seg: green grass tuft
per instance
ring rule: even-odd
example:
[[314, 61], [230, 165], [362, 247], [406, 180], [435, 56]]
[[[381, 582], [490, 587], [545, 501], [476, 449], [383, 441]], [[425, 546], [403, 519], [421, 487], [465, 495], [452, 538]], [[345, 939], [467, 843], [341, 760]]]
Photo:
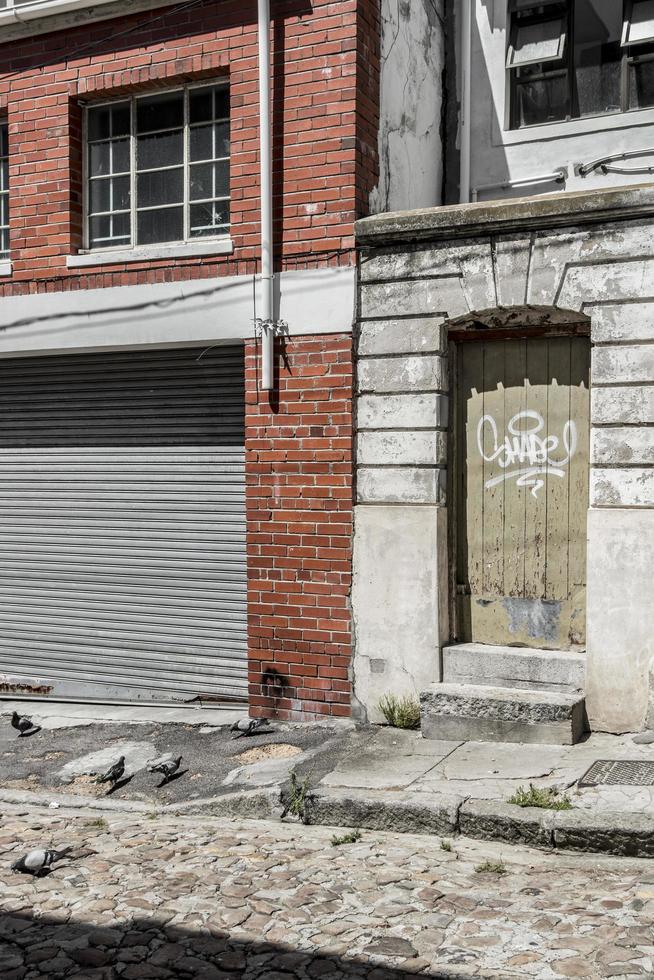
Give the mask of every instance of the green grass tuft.
[[87, 821], [85, 824], [86, 827], [105, 831], [109, 829], [107, 821], [104, 818], [100, 817]]
[[443, 839], [440, 843], [440, 849], [444, 851], [450, 852], [453, 850], [452, 843], [448, 840]]
[[385, 694], [378, 703], [378, 707], [390, 726], [402, 729], [417, 729], [420, 725], [420, 704], [416, 697], [409, 696], [399, 697], [393, 694]]
[[334, 835], [331, 839], [331, 845], [337, 847], [346, 844], [356, 843], [362, 839], [362, 832], [358, 829], [341, 836]]
[[507, 871], [505, 864], [501, 861], [486, 860], [475, 867], [475, 873], [490, 873], [498, 875], [505, 875]]
[[569, 810], [573, 808], [569, 797], [566, 795], [561, 796], [557, 790], [552, 788], [538, 788], [530, 784], [528, 791], [521, 787], [509, 798], [507, 802], [521, 807], [532, 807], [555, 810]]
[[311, 772], [300, 782], [294, 769], [290, 774], [290, 790], [284, 808], [282, 815], [282, 820], [289, 815], [299, 818], [303, 823], [307, 823], [306, 805], [307, 797], [309, 793], [309, 787]]

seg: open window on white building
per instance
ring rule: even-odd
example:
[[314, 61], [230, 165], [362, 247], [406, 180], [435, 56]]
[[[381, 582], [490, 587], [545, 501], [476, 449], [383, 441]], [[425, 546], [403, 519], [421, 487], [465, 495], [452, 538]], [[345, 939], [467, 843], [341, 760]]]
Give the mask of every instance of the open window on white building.
[[145, 95], [88, 107], [86, 111], [86, 244], [89, 249], [114, 248], [188, 242], [224, 236], [229, 232], [230, 210], [229, 164], [230, 154], [229, 88], [222, 84], [190, 86], [169, 92]]
[[565, 3], [556, 0], [534, 3], [529, 0], [511, 0], [506, 63], [509, 79], [511, 129], [592, 116], [624, 112], [654, 105], [654, 0], [571, 0]]

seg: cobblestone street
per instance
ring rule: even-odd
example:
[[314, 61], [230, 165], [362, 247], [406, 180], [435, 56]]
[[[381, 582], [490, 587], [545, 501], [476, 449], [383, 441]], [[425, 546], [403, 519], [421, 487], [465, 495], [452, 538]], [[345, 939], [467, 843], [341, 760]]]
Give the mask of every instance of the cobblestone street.
[[[648, 861], [554, 854], [459, 839], [442, 844], [437, 839], [363, 831], [360, 841], [333, 846], [331, 829], [267, 822], [216, 820], [180, 820], [9, 809], [2, 822], [0, 977], [4, 980], [67, 977], [89, 980], [186, 977], [279, 980], [355, 977], [383, 980], [411, 975], [507, 977], [603, 977], [654, 976], [654, 867]], [[73, 845], [73, 853], [43, 879], [11, 874], [10, 863], [31, 847]]]

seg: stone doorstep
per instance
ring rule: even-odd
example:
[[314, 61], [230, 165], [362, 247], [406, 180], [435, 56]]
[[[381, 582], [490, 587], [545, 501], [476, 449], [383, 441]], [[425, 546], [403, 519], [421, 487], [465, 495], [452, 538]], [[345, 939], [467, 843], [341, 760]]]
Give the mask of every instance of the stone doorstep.
[[586, 656], [584, 652], [575, 652], [504, 646], [494, 646], [472, 642], [455, 644], [443, 648], [443, 682], [448, 683], [548, 691], [557, 693], [581, 694], [585, 688]]
[[424, 738], [469, 741], [497, 741], [513, 743], [573, 744], [580, 740], [585, 730], [585, 703], [583, 695], [476, 685], [440, 683], [431, 685], [429, 689], [421, 693], [421, 725]]

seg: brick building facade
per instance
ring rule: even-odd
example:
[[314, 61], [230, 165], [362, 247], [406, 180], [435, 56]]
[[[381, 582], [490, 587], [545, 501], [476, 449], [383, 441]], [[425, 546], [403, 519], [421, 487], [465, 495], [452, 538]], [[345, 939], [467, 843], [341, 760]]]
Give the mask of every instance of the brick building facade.
[[[355, 220], [383, 207], [437, 203], [440, 160], [432, 145], [440, 111], [440, 83], [421, 35], [442, 25], [435, 7], [388, 12], [377, 0], [128, 0], [8, 0], [0, 9], [0, 395], [0, 524], [5, 530], [0, 578], [0, 682], [7, 693], [123, 700], [248, 700], [251, 713], [295, 719], [350, 715], [352, 698], [351, 558], [353, 533], [352, 336], [356, 299]], [[402, 124], [422, 145], [423, 184], [415, 197], [410, 180], [392, 197], [390, 132], [398, 110], [395, 94], [407, 90], [401, 73], [414, 73], [422, 58], [433, 83], [420, 122]], [[268, 390], [267, 329], [275, 331], [272, 390]], [[267, 256], [272, 253], [274, 288], [268, 293]], [[272, 240], [266, 237], [268, 203], [272, 211]], [[269, 130], [263, 112], [266, 86], [270, 109]]]

